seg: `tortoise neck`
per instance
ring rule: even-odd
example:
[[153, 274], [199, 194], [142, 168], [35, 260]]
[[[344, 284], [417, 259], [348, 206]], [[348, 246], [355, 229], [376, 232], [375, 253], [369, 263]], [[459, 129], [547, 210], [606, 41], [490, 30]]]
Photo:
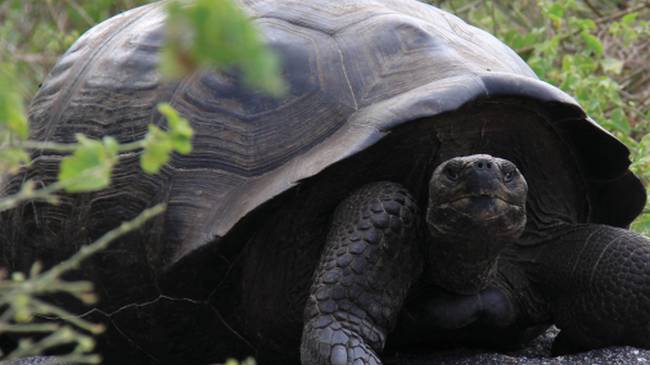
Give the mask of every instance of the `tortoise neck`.
[[475, 294], [486, 288], [495, 275], [500, 250], [489, 249], [504, 246], [499, 243], [487, 243], [482, 240], [460, 242], [456, 240], [434, 238], [429, 246], [428, 252], [429, 278], [435, 285], [453, 293], [465, 295]]

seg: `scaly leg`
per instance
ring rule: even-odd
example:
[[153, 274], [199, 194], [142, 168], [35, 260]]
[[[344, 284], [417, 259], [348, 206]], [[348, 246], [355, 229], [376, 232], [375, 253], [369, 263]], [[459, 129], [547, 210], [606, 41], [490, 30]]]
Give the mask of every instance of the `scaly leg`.
[[542, 293], [550, 302], [554, 321], [561, 330], [554, 346], [554, 353], [572, 352], [613, 345], [628, 345], [650, 348], [650, 239], [630, 231], [605, 225], [586, 224], [570, 227], [558, 233], [557, 240], [543, 245], [527, 270]]
[[418, 242], [418, 218], [416, 204], [406, 189], [396, 183], [380, 182], [364, 186], [342, 202], [336, 210], [319, 265], [316, 270], [304, 314], [304, 324], [301, 348], [301, 361], [303, 365], [368, 365], [381, 364], [378, 355], [383, 349], [387, 335], [392, 329], [411, 285], [421, 273], [423, 261]]

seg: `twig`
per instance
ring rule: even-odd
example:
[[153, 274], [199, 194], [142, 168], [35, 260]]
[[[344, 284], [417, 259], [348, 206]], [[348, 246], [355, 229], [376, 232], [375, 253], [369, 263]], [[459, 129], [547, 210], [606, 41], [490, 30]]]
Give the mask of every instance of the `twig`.
[[[20, 346], [6, 357], [6, 360], [11, 360], [41, 354], [46, 350], [54, 347], [74, 342], [79, 342], [74, 337], [88, 338], [67, 327], [63, 327], [62, 329], [47, 336], [35, 343], [29, 342], [29, 345], [24, 347]], [[75, 363], [98, 363], [100, 359], [99, 359], [98, 355], [87, 355], [76, 353], [74, 353], [65, 357], [76, 356]], [[55, 361], [60, 363], [60, 359], [55, 359]]]
[[[49, 304], [34, 298], [30, 299], [36, 307], [41, 307], [36, 310], [40, 314], [48, 315], [52, 315], [63, 320], [72, 324], [91, 333], [95, 334], [99, 334], [103, 332], [104, 328], [102, 325], [95, 324], [87, 321], [78, 317], [58, 307]], [[45, 292], [43, 289], [37, 292]]]
[[64, 21], [61, 20], [56, 11], [52, 3], [52, 0], [46, 0], [45, 2], [51, 17], [52, 17], [52, 20], [56, 23], [58, 31], [61, 33], [66, 33], [65, 30]]
[[462, 13], [470, 11], [476, 7], [476, 5], [483, 1], [484, 0], [477, 0], [475, 1], [462, 6], [453, 12], [456, 14]]
[[584, 0], [585, 3], [590, 10], [600, 18], [604, 17], [603, 16], [601, 12], [595, 7], [591, 3], [589, 0]]
[[499, 30], [498, 24], [496, 16], [496, 11], [495, 7], [494, 2], [491, 2], [490, 10], [490, 14], [492, 21], [492, 28], [493, 34], [498, 34], [498, 30]]
[[[79, 147], [79, 143], [62, 143], [43, 141], [25, 140], [27, 141], [14, 141], [7, 147], [13, 147], [34, 150], [61, 152], [74, 152]], [[119, 144], [117, 150], [119, 153], [136, 151], [145, 147], [145, 140], [139, 140], [134, 142]]]
[[36, 323], [20, 324], [0, 323], [0, 333], [31, 333], [44, 332], [49, 333], [57, 331], [61, 327], [57, 324], [53, 323]]
[[54, 201], [57, 199], [51, 195], [65, 188], [66, 184], [60, 182], [56, 182], [43, 188], [34, 190], [33, 185], [28, 183], [24, 184], [18, 193], [4, 197], [5, 198], [0, 199], [0, 212], [8, 210], [18, 206], [21, 202], [29, 200]]
[[598, 24], [604, 23], [619, 19], [631, 13], [641, 10], [645, 8], [650, 8], [650, 1], [647, 1], [643, 3], [633, 7], [629, 8], [608, 16], [602, 17], [594, 21]]
[[47, 54], [39, 53], [18, 53], [13, 55], [13, 59], [17, 61], [29, 63], [42, 63], [46, 62], [50, 63], [53, 62], [57, 59], [57, 56]]
[[494, 6], [498, 7], [501, 13], [510, 19], [514, 22], [520, 27], [528, 31], [531, 31], [534, 21], [528, 18], [524, 15], [515, 7], [509, 7], [496, 0], [491, 1]]
[[88, 245], [82, 247], [78, 252], [68, 259], [55, 266], [39, 277], [38, 281], [47, 282], [58, 277], [67, 271], [75, 268], [84, 260], [95, 253], [104, 249], [109, 243], [123, 235], [138, 228], [151, 218], [165, 211], [166, 205], [162, 203], [151, 208], [143, 210], [136, 218], [123, 223], [118, 227], [108, 232], [96, 241]]
[[635, 81], [634, 79], [638, 76], [643, 74], [644, 73], [650, 69], [640, 68], [628, 76], [624, 78], [621, 82], [622, 88], [626, 88]]
[[84, 20], [89, 26], [94, 26], [96, 23], [81, 6], [78, 5], [75, 1], [71, 0], [66, 0], [66, 3], [76, 11]]
[[[165, 204], [159, 204], [151, 208], [146, 209], [133, 219], [106, 233], [96, 241], [83, 247], [74, 255], [43, 273], [38, 274], [24, 282], [13, 283], [14, 289], [3, 292], [0, 298], [0, 306], [9, 306], [4, 312], [3, 317], [12, 312], [13, 308], [8, 299], [16, 297], [17, 292], [28, 297], [30, 306], [37, 307], [32, 309], [32, 313], [41, 314], [51, 314], [73, 325], [96, 334], [103, 330], [103, 326], [93, 324], [73, 315], [62, 309], [39, 300], [34, 297], [51, 291], [63, 274], [79, 266], [85, 259], [101, 250], [105, 249], [110, 243], [123, 235], [140, 227], [147, 221], [165, 210]], [[0, 332], [54, 332], [34, 344], [28, 340], [7, 356], [8, 360], [41, 353], [45, 350], [60, 345], [71, 343], [77, 343], [77, 347], [73, 353], [55, 360], [78, 363], [98, 363], [101, 359], [96, 355], [83, 354], [89, 350], [81, 348], [82, 341], [87, 341], [91, 338], [81, 334], [69, 327], [60, 327], [56, 324], [18, 324], [0, 323]]]

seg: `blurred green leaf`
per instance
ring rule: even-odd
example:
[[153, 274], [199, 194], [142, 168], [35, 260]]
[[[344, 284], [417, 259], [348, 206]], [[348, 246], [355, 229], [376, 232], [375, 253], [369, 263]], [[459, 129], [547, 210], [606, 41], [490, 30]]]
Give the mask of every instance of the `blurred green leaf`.
[[0, 63], [0, 129], [4, 128], [10, 133], [22, 139], [27, 139], [29, 132], [27, 119], [25, 116], [22, 97], [16, 90], [17, 82], [13, 76], [13, 72], [15, 72], [15, 68], [9, 64]]
[[572, 22], [571, 20], [572, 25], [582, 30], [587, 31], [595, 30], [597, 26], [596, 27], [596, 23], [591, 19], [573, 18], [572, 17]]
[[150, 174], [154, 174], [158, 172], [163, 165], [168, 162], [171, 153], [173, 149], [173, 145], [171, 140], [167, 134], [159, 128], [153, 125], [149, 125], [149, 130], [145, 139], [145, 147], [140, 159], [141, 166], [144, 171]]
[[595, 55], [599, 56], [603, 55], [604, 51], [604, 47], [602, 43], [599, 38], [593, 35], [586, 31], [583, 31], [580, 33], [588, 49], [592, 51]]
[[181, 77], [201, 68], [213, 68], [218, 71], [236, 68], [242, 71], [246, 83], [252, 87], [259, 88], [272, 95], [279, 96], [286, 92], [286, 86], [280, 76], [280, 66], [277, 57], [262, 42], [255, 27], [236, 3], [231, 0], [197, 0], [189, 5], [176, 1], [170, 1], [167, 6], [168, 18], [166, 28], [166, 41], [162, 53], [161, 69], [164, 75], [171, 77]]
[[628, 26], [635, 22], [638, 16], [638, 12], [633, 12], [623, 16], [621, 19], [621, 23]]
[[112, 169], [117, 160], [117, 156], [118, 144], [113, 138], [109, 137], [104, 138], [101, 142], [89, 139], [81, 134], [76, 135], [79, 145], [72, 155], [63, 158], [60, 167], [58, 178], [68, 192], [83, 192], [99, 190], [109, 185]]
[[13, 148], [15, 147], [8, 148], [0, 148], [0, 171], [7, 172], [11, 174], [17, 173], [20, 168], [26, 165], [30, 162], [30, 158], [27, 152], [20, 148]]
[[636, 231], [639, 232], [643, 233], [647, 235], [650, 235], [650, 214], [643, 214], [636, 220], [633, 223], [631, 228]]
[[601, 63], [602, 66], [604, 71], [610, 73], [617, 75], [621, 74], [624, 64], [624, 62], [618, 59], [610, 57], [606, 57]]
[[168, 122], [168, 133], [174, 150], [182, 154], [187, 154], [191, 152], [192, 148], [191, 142], [193, 134], [193, 131], [188, 121], [180, 116], [176, 110], [170, 105], [166, 103], [160, 103], [158, 109], [166, 118]]
[[191, 143], [193, 131], [188, 121], [184, 118], [170, 105], [166, 103], [161, 103], [158, 107], [159, 112], [167, 119], [168, 125], [167, 132], [153, 125], [149, 125], [149, 130], [144, 141], [144, 151], [141, 156], [141, 166], [146, 173], [153, 174], [157, 173], [163, 165], [169, 161], [171, 153], [175, 151], [182, 154], [187, 154], [191, 152], [192, 148]]

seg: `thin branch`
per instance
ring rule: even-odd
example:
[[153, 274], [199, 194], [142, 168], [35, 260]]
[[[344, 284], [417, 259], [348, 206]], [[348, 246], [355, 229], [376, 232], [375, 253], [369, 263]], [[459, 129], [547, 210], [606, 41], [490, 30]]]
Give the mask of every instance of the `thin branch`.
[[0, 199], [0, 212], [15, 208], [17, 206], [24, 201], [33, 200], [40, 201], [55, 202], [57, 198], [51, 195], [64, 189], [66, 184], [59, 182], [51, 184], [43, 188], [34, 190], [33, 185], [29, 183], [23, 184], [21, 189], [18, 193], [4, 197], [5, 198]]
[[[68, 327], [64, 327], [57, 331], [43, 338], [39, 341], [35, 343], [29, 342], [27, 346], [20, 346], [6, 357], [6, 360], [12, 360], [41, 354], [46, 350], [58, 346], [71, 343], [78, 343], [81, 338], [89, 338], [86, 336], [82, 335]], [[82, 358], [94, 357], [94, 359], [98, 359], [98, 355], [86, 355], [77, 353], [76, 355]], [[93, 362], [83, 362], [86, 363], [95, 363]], [[78, 360], [74, 362], [80, 362]]]
[[629, 75], [624, 78], [620, 83], [624, 89], [625, 88], [626, 88], [635, 81], [636, 78], [644, 73], [649, 70], [650, 70], [650, 68], [640, 68], [635, 71]]
[[477, 5], [483, 1], [484, 0], [477, 0], [475, 1], [462, 6], [455, 11], [453, 12], [457, 14], [467, 12], [473, 10]]
[[[79, 143], [62, 143], [43, 141], [25, 140], [27, 141], [14, 141], [7, 147], [13, 147], [34, 150], [58, 152], [74, 152], [79, 147]], [[144, 139], [133, 142], [126, 143], [118, 145], [118, 151], [119, 153], [136, 151], [145, 147], [145, 142]]]
[[73, 0], [66, 0], [66, 3], [76, 11], [81, 17], [89, 26], [94, 26], [96, 23], [89, 15], [86, 11]]
[[0, 323], [0, 333], [36, 333], [40, 332], [49, 333], [57, 331], [61, 327], [57, 324], [53, 323], [32, 323], [20, 324]]
[[46, 0], [45, 2], [50, 15], [52, 19], [55, 23], [59, 32], [62, 33], [66, 33], [64, 23], [65, 23], [57, 13], [57, 12], [53, 4], [52, 5], [52, 0]]
[[108, 232], [96, 241], [88, 245], [82, 247], [78, 252], [68, 259], [61, 263], [53, 267], [45, 273], [40, 276], [38, 280], [45, 282], [49, 281], [60, 276], [67, 271], [75, 268], [84, 260], [95, 253], [104, 249], [109, 243], [123, 235], [142, 226], [149, 219], [163, 212], [166, 206], [162, 203], [150, 208], [146, 209], [140, 213], [137, 217], [129, 221], [123, 223], [118, 227]]
[[491, 5], [489, 11], [490, 9], [490, 14], [492, 21], [492, 28], [493, 34], [498, 34], [499, 27], [496, 15], [496, 8], [494, 2], [491, 2], [490, 5]]
[[30, 63], [51, 63], [57, 60], [58, 56], [42, 53], [15, 53], [12, 58], [16, 61]]
[[598, 24], [605, 23], [619, 19], [631, 13], [642, 10], [646, 8], [650, 8], [650, 1], [646, 1], [643, 3], [638, 5], [618, 12], [611, 15], [599, 18], [595, 22]]
[[32, 304], [37, 307], [35, 310], [38, 314], [52, 315], [76, 326], [77, 327], [94, 334], [99, 334], [103, 332], [105, 326], [92, 323], [81, 318], [58, 307], [49, 304], [34, 298], [31, 299]]
[[[519, 26], [519, 27], [528, 31], [532, 30], [534, 22], [533, 20], [528, 18], [524, 15], [514, 6], [510, 7], [503, 4], [497, 0], [492, 1], [492, 5], [498, 7], [501, 13], [507, 17]], [[510, 1], [509, 4], [513, 4]]]
[[[90, 323], [64, 310], [34, 298], [37, 295], [49, 292], [63, 274], [79, 266], [81, 262], [97, 252], [106, 248], [111, 242], [125, 234], [142, 226], [147, 220], [165, 211], [165, 204], [159, 204], [151, 208], [146, 209], [133, 219], [108, 232], [91, 244], [84, 246], [74, 255], [43, 273], [38, 274], [26, 281], [12, 284], [16, 285], [14, 289], [3, 293], [0, 299], [5, 303], [9, 303], [7, 298], [14, 298], [17, 292], [30, 297], [28, 305], [35, 307], [32, 312], [38, 314], [48, 314], [53, 315], [66, 322], [93, 333], [97, 333], [103, 330], [103, 326]], [[83, 335], [69, 327], [60, 327], [55, 324], [18, 324], [0, 323], [0, 332], [41, 332], [56, 331], [37, 342], [25, 341], [13, 352], [8, 355], [6, 359], [10, 360], [40, 353], [47, 349], [64, 344], [78, 343], [74, 353], [54, 360], [78, 363], [98, 363], [101, 359], [96, 355], [86, 355], [87, 350], [81, 347], [82, 341], [87, 341], [90, 337]], [[2, 316], [12, 312], [13, 306], [9, 305]]]
[[601, 12], [588, 0], [584, 0], [585, 3], [590, 10], [600, 18], [604, 17], [603, 16]]

